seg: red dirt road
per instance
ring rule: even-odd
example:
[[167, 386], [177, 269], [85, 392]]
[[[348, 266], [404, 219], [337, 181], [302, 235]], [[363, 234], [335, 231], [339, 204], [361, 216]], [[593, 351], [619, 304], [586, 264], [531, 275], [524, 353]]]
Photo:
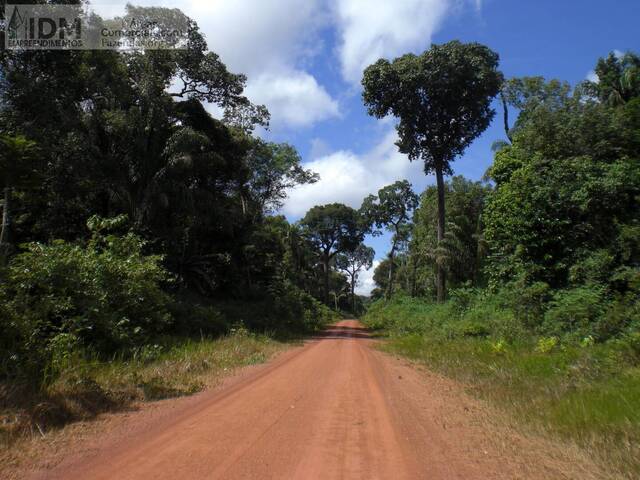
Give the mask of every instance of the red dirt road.
[[[201, 398], [134, 435], [120, 440], [106, 439], [90, 457], [69, 458], [52, 470], [41, 472], [35, 478], [60, 479], [168, 479], [434, 479], [567, 478], [556, 470], [539, 468], [540, 472], [529, 471], [530, 461], [506, 460], [494, 447], [483, 427], [468, 421], [473, 405], [441, 392], [449, 389], [445, 380], [428, 380], [422, 372], [372, 348], [372, 341], [357, 321], [343, 321], [303, 347], [286, 352], [269, 364], [253, 371], [222, 390], [202, 394]], [[449, 410], [457, 412], [453, 417], [443, 417], [442, 413]]]

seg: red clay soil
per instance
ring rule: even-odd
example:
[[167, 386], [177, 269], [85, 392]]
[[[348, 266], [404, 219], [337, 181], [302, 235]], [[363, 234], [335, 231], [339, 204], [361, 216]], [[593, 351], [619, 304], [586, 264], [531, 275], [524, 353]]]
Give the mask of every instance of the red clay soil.
[[421, 371], [403, 361], [377, 351], [367, 333], [356, 320], [340, 322], [306, 345], [286, 352], [265, 366], [257, 368], [221, 389], [204, 393], [194, 400], [151, 422], [142, 415], [130, 417], [129, 422], [147, 423], [133, 434], [123, 435], [113, 431], [101, 437], [91, 450], [69, 455], [55, 467], [31, 473], [33, 478], [60, 479], [153, 479], [157, 480], [196, 479], [456, 479], [570, 478], [562, 460], [548, 456], [533, 443], [509, 430], [489, 429], [477, 411], [478, 407], [447, 380]]

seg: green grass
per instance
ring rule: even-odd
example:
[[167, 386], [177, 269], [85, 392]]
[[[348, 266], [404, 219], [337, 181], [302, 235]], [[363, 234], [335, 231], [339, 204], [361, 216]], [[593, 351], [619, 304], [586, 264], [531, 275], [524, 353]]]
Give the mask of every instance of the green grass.
[[[382, 348], [425, 364], [431, 369], [463, 383], [472, 394], [496, 406], [525, 428], [571, 441], [582, 447], [616, 478], [640, 479], [640, 363], [636, 344], [625, 339], [614, 340], [603, 344], [588, 344], [584, 346], [560, 339], [556, 345], [548, 351], [538, 348], [538, 338], [519, 334], [509, 341], [495, 334], [494, 328], [488, 328], [486, 335], [475, 336], [476, 328], [466, 332], [459, 327], [473, 317], [488, 326], [492, 320], [482, 322], [482, 316], [477, 313], [457, 315], [452, 305], [431, 306], [423, 302], [404, 299], [389, 304], [390, 308], [379, 306], [364, 320], [387, 333], [390, 338]], [[442, 314], [443, 310], [451, 315], [447, 321]], [[510, 314], [502, 313], [503, 318], [509, 318]]]
[[159, 344], [146, 347], [127, 359], [115, 358], [107, 362], [87, 359], [78, 353], [67, 355], [57, 367], [57, 379], [43, 390], [24, 385], [8, 384], [0, 385], [0, 445], [9, 446], [17, 439], [76, 421], [90, 419], [103, 412], [122, 410], [139, 401], [148, 401], [193, 394], [216, 382], [235, 368], [264, 362], [288, 345], [264, 335], [255, 335], [241, 328], [224, 337], [213, 339], [187, 340], [169, 339]]

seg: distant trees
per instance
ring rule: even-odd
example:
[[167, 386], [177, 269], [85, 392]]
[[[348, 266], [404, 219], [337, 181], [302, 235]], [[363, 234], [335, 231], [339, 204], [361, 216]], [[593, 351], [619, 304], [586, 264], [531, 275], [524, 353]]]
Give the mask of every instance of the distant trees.
[[374, 249], [363, 244], [361, 244], [353, 250], [338, 254], [336, 258], [336, 265], [338, 269], [344, 272], [348, 275], [351, 295], [351, 308], [354, 313], [356, 310], [356, 299], [355, 290], [358, 280], [359, 275], [362, 270], [369, 270], [372, 266], [375, 253]]
[[366, 230], [357, 211], [350, 207], [339, 203], [313, 207], [300, 222], [305, 236], [318, 254], [323, 271], [323, 295], [325, 303], [329, 303], [329, 285], [330, 263], [338, 253], [352, 251], [357, 248], [364, 238]]
[[[445, 235], [445, 222], [444, 175], [451, 174], [451, 162], [465, 150], [467, 146], [487, 128], [495, 113], [491, 106], [491, 101], [499, 92], [503, 79], [502, 75], [498, 70], [498, 55], [485, 46], [475, 43], [463, 44], [459, 40], [440, 45], [435, 45], [420, 55], [407, 54], [390, 62], [382, 58], [366, 69], [362, 80], [364, 102], [370, 114], [379, 118], [391, 114], [398, 118], [399, 151], [408, 154], [410, 160], [421, 159], [424, 163], [425, 173], [435, 173], [438, 191], [438, 242], [443, 242]], [[445, 272], [443, 266], [439, 266], [437, 276], [437, 296], [439, 301], [445, 300]]]
[[395, 255], [400, 242], [409, 240], [409, 223], [413, 210], [418, 206], [418, 196], [411, 190], [411, 185], [408, 181], [404, 180], [384, 187], [378, 191], [378, 196], [370, 195], [364, 199], [360, 211], [367, 222], [379, 228], [385, 228], [393, 234], [391, 248], [389, 254], [389, 275], [386, 296], [390, 297], [393, 292]]
[[455, 176], [449, 181], [445, 182], [445, 199], [448, 216], [447, 228], [444, 241], [437, 242], [437, 186], [430, 186], [422, 193], [420, 205], [413, 217], [413, 226], [409, 252], [416, 269], [409, 275], [421, 277], [424, 289], [430, 290], [434, 286], [431, 282], [438, 265], [445, 265], [448, 283], [454, 288], [467, 284], [483, 286], [482, 268], [487, 252], [486, 244], [484, 240], [482, 219], [486, 201], [492, 190], [490, 186], [481, 182], [473, 182], [461, 176]]
[[[572, 88], [563, 81], [532, 77], [510, 79], [501, 86], [505, 105], [518, 113], [512, 124], [505, 124], [510, 142], [502, 142], [495, 151], [494, 162], [485, 175], [490, 182], [474, 182], [458, 176], [444, 183], [447, 220], [444, 238], [438, 236], [440, 190], [437, 185], [427, 187], [413, 216], [408, 246], [403, 244], [393, 263], [388, 258], [379, 264], [373, 276], [377, 286], [372, 295], [379, 298], [389, 287], [389, 270], [395, 270], [394, 288], [407, 294], [431, 296], [438, 288], [438, 270], [444, 267], [448, 284], [456, 290], [453, 304], [472, 309], [470, 314], [488, 328], [505, 328], [575, 340], [588, 338], [601, 340], [637, 334], [640, 316], [640, 136], [640, 91], [635, 87], [640, 81], [637, 56], [629, 53], [600, 59], [596, 67], [599, 83], [583, 82]], [[510, 311], [504, 324], [494, 323], [494, 306]], [[485, 301], [492, 305], [486, 312], [481, 308]], [[478, 306], [469, 307], [472, 297]]]

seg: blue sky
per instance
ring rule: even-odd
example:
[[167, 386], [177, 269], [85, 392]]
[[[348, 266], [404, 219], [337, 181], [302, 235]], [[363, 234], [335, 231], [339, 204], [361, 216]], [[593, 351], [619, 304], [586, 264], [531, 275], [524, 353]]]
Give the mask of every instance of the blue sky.
[[[593, 68], [597, 59], [611, 51], [640, 50], [640, 0], [596, 1], [592, 0], [269, 0], [142, 0], [132, 3], [161, 5], [180, 8], [198, 22], [208, 41], [210, 49], [218, 53], [232, 71], [245, 73], [248, 77], [246, 93], [256, 103], [265, 104], [273, 114], [271, 131], [259, 133], [270, 140], [292, 143], [301, 154], [305, 163], [322, 175], [319, 183], [293, 190], [282, 212], [294, 222], [312, 205], [339, 201], [358, 208], [363, 197], [398, 179], [408, 178], [419, 193], [434, 180], [424, 175], [420, 164], [412, 164], [396, 151], [393, 119], [378, 120], [368, 117], [362, 103], [359, 82], [363, 68], [380, 57], [393, 58], [407, 52], [422, 52], [432, 43], [442, 43], [455, 39], [485, 43], [501, 56], [501, 68], [507, 77], [533, 75], [566, 80], [574, 84], [584, 79]], [[479, 180], [492, 161], [491, 144], [504, 136], [498, 115], [491, 126], [454, 165], [455, 173]], [[376, 249], [377, 259], [384, 258], [389, 245], [388, 235], [366, 241]], [[363, 276], [360, 291], [366, 293], [372, 286], [370, 272]]]

